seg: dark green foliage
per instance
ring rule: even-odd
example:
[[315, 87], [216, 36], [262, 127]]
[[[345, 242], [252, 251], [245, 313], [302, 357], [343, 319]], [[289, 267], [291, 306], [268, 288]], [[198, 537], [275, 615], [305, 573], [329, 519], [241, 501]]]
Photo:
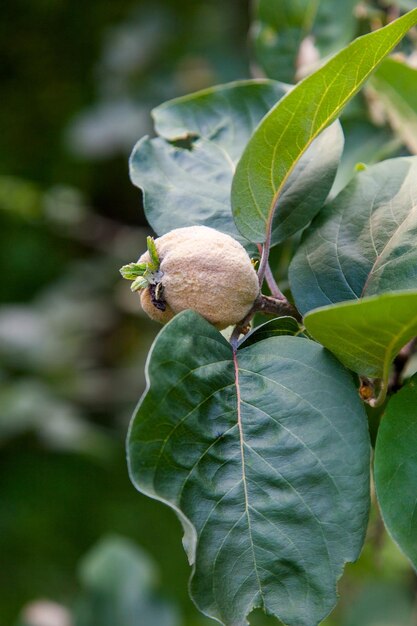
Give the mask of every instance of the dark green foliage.
[[[361, 376], [360, 397], [372, 406], [382, 405], [389, 390], [390, 367], [403, 346], [417, 334], [417, 282], [415, 250], [415, 158], [403, 158], [381, 163], [360, 174], [332, 201], [326, 204], [342, 149], [341, 127], [335, 119], [361, 86], [417, 20], [416, 10], [381, 29], [358, 39], [282, 97], [280, 83], [251, 82], [226, 85], [161, 105], [154, 113], [158, 139], [145, 138], [136, 145], [131, 161], [131, 180], [144, 190], [145, 205], [151, 224], [162, 234], [177, 226], [205, 224], [236, 236], [229, 203], [230, 186], [233, 218], [239, 233], [261, 247], [260, 283], [266, 275], [273, 298], [279, 304], [287, 300], [274, 283], [267, 265], [270, 247], [287, 239], [312, 222], [297, 250], [289, 272], [290, 285], [309, 338], [297, 336], [305, 330], [292, 317], [280, 317], [258, 327], [238, 342], [247, 319], [234, 330], [229, 342], [204, 319], [189, 311], [176, 316], [158, 335], [148, 361], [148, 387], [133, 417], [128, 438], [128, 456], [131, 479], [140, 491], [171, 506], [184, 527], [184, 545], [193, 570], [189, 591], [202, 612], [228, 626], [243, 626], [253, 608], [260, 608], [291, 626], [313, 626], [323, 620], [335, 604], [336, 584], [345, 563], [358, 557], [367, 524], [369, 476], [368, 436], [363, 409], [350, 373], [312, 338], [329, 348], [347, 368]], [[266, 102], [275, 96], [277, 103], [267, 112]]]
[[369, 464], [369, 442], [364, 411], [348, 373], [319, 344], [297, 337], [272, 337], [240, 349], [237, 355], [217, 330], [193, 312], [183, 312], [167, 325], [157, 338], [147, 367], [148, 389], [131, 424], [128, 445], [131, 478], [140, 491], [169, 504], [178, 514], [184, 526], [184, 541], [190, 562], [195, 566], [190, 590], [201, 611], [229, 626], [243, 625], [251, 609], [258, 606], [282, 619], [287, 624], [308, 626], [324, 619], [335, 603], [335, 584], [345, 562], [357, 558], [363, 539], [368, 514]]
[[[256, 80], [228, 84], [169, 102], [152, 111], [159, 137], [152, 139], [145, 137], [137, 143], [130, 161], [131, 180], [143, 190], [145, 211], [150, 224], [160, 236], [177, 227], [201, 224], [215, 228], [233, 236], [247, 245], [248, 234], [241, 229], [242, 236], [237, 229], [231, 213], [230, 196], [232, 181], [237, 164], [248, 141], [257, 125], [274, 104], [288, 92], [288, 86], [274, 81]], [[340, 127], [337, 123], [316, 141], [296, 166], [282, 194], [280, 219], [274, 228], [274, 243], [283, 240], [310, 221], [320, 208], [332, 185], [343, 146], [343, 138]]]
[[[303, 155], [311, 143], [337, 116], [383, 59], [404, 36], [416, 20], [416, 12], [411, 12], [384, 28], [357, 39], [327, 62], [322, 68], [309, 76], [295, 87], [286, 97], [271, 110], [251, 138], [240, 160], [232, 185], [232, 205], [234, 218], [240, 232], [252, 241], [263, 242], [271, 235], [274, 242], [274, 230], [280, 223], [280, 201], [285, 193], [285, 185], [297, 162]], [[308, 204], [301, 219], [295, 211], [286, 219], [293, 222], [289, 235], [305, 226], [316, 213]], [[321, 178], [314, 181], [316, 188], [323, 184]], [[326, 149], [323, 145], [321, 159], [326, 157]]]
[[289, 277], [293, 294], [298, 307], [304, 313], [312, 309], [333, 303], [385, 293], [394, 290], [417, 288], [417, 249], [415, 245], [415, 234], [417, 230], [417, 214], [415, 206], [415, 182], [417, 174], [417, 156], [384, 161], [356, 174], [350, 184], [331, 202], [326, 206], [307, 231], [290, 267]]
[[378, 433], [375, 455], [375, 477], [378, 499], [384, 521], [391, 535], [411, 561], [417, 569], [417, 548], [415, 539], [417, 531], [416, 489], [417, 477], [417, 458], [416, 449], [417, 427], [417, 376], [414, 376], [400, 392], [390, 400], [380, 426]]

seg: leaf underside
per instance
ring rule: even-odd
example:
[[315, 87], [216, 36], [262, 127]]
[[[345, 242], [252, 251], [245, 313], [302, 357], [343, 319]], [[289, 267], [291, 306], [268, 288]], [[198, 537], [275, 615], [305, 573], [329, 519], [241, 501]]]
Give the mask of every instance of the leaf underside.
[[140, 491], [171, 506], [178, 513], [185, 530], [184, 543], [193, 566], [191, 593], [200, 610], [228, 626], [243, 626], [253, 607], [262, 607], [291, 626], [315, 626], [328, 614], [336, 601], [336, 584], [345, 562], [356, 559], [362, 545], [368, 512], [369, 445], [365, 414], [349, 374], [324, 348], [309, 340], [292, 336], [270, 337], [233, 353], [230, 345], [214, 327], [190, 310], [175, 317], [160, 333], [150, 354], [147, 370], [148, 388], [135, 413], [128, 438], [128, 454], [131, 479]]
[[417, 546], [416, 542], [417, 530], [417, 452], [415, 443], [417, 438], [417, 376], [415, 376], [390, 400], [380, 425], [376, 444], [374, 469], [377, 495], [385, 525], [392, 536], [417, 570]]
[[[133, 183], [143, 190], [145, 211], [149, 223], [159, 236], [175, 228], [199, 224], [209, 226], [231, 235], [247, 246], [249, 241], [237, 230], [231, 211], [230, 191], [236, 166], [246, 144], [257, 125], [274, 104], [288, 92], [289, 85], [268, 80], [248, 80], [223, 85], [170, 101], [154, 109], [155, 128], [159, 136], [153, 139], [145, 137], [136, 144], [130, 160], [130, 175]], [[343, 134], [337, 122], [311, 146], [288, 181], [283, 193], [281, 218], [274, 235], [274, 242], [282, 241], [307, 224], [320, 209], [332, 185], [343, 146]]]
[[417, 248], [416, 244], [417, 228], [417, 157], [389, 159], [357, 174], [351, 182], [333, 201], [326, 205], [307, 231], [289, 269], [289, 278], [292, 292], [298, 308], [303, 313], [325, 305], [398, 290], [417, 289]]
[[232, 186], [232, 206], [234, 218], [239, 231], [252, 242], [265, 242], [268, 231], [273, 230], [273, 219], [279, 219], [281, 204], [280, 196], [287, 180], [301, 156], [311, 143], [339, 114], [348, 101], [353, 97], [378, 65], [417, 21], [417, 8], [387, 26], [357, 39], [327, 62], [323, 67], [300, 83], [291, 91], [269, 112], [252, 136], [246, 147], [235, 173]]

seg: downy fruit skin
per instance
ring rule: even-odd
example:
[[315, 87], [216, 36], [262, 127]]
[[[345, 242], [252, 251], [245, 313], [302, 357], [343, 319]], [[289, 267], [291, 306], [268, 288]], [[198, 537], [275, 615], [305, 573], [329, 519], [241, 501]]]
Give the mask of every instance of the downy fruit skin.
[[[157, 308], [153, 302], [149, 286], [140, 293], [142, 307], [151, 318], [161, 323], [166, 323], [176, 314], [187, 309], [193, 309], [219, 329], [223, 329], [240, 321], [247, 315], [259, 293], [258, 279], [250, 258], [242, 245], [231, 237], [214, 229], [203, 226], [192, 226], [174, 230], [156, 239], [155, 243], [160, 261], [162, 292], [166, 307], [164, 311]], [[146, 251], [139, 259], [138, 263], [149, 262], [150, 256]]]

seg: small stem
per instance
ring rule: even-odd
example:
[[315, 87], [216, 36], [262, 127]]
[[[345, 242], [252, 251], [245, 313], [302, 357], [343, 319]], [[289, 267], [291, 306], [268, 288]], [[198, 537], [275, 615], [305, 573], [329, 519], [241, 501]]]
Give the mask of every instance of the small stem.
[[[375, 511], [375, 517], [371, 523], [369, 529], [369, 539], [374, 548], [373, 552], [375, 565], [377, 569], [381, 569], [383, 562], [382, 554], [381, 553], [384, 545], [385, 533], [385, 527], [381, 515], [378, 503], [376, 496], [375, 485], [372, 472], [371, 473], [371, 501], [372, 507]], [[372, 457], [372, 466], [374, 460]]]
[[382, 405], [385, 401], [388, 389], [388, 380], [384, 379], [380, 381], [380, 386], [378, 395], [368, 400], [368, 404], [373, 408], [376, 408]]
[[240, 335], [245, 335], [250, 329], [250, 323], [252, 319], [257, 312], [268, 315], [285, 316], [293, 316], [299, 323], [303, 319], [297, 309], [290, 303], [286, 299], [284, 300], [260, 294], [254, 303], [251, 309], [248, 313], [235, 327], [230, 338], [230, 342], [234, 350], [237, 349]]
[[265, 242], [265, 246], [263, 248], [259, 243], [257, 247], [261, 255], [261, 259], [260, 266], [258, 272], [258, 278], [261, 289], [262, 285], [264, 278], [265, 278], [272, 296], [280, 300], [287, 301], [286, 297], [284, 295], [281, 291], [276, 282], [270, 267], [269, 262], [269, 253], [270, 237], [266, 239], [268, 239], [268, 249], [267, 246], [267, 242]]
[[265, 273], [267, 269], [269, 261], [269, 257], [271, 241], [271, 230], [272, 229], [268, 228], [266, 239], [264, 244], [262, 250], [261, 258], [258, 273], [258, 279], [260, 288], [262, 288], [263, 282], [265, 277]]
[[[394, 361], [392, 374], [390, 379], [386, 378], [381, 380], [376, 380], [365, 377], [360, 377], [360, 383], [359, 394], [363, 401], [367, 403], [374, 408], [381, 406], [384, 402], [388, 393], [395, 393], [403, 386], [403, 374], [409, 360], [417, 350], [417, 337], [406, 344], [400, 351]], [[375, 383], [379, 384], [379, 390], [377, 395], [375, 395]]]
[[237, 349], [239, 344], [239, 338], [242, 333], [241, 334], [240, 326], [236, 325], [229, 340], [234, 352], [236, 352]]
[[265, 270], [265, 279], [266, 281], [272, 296], [277, 299], [283, 301], [287, 301], [284, 295], [279, 288], [276, 282], [270, 267], [269, 263], [268, 263]]
[[239, 342], [239, 338], [241, 334], [245, 335], [250, 329], [250, 323], [252, 319], [257, 311], [257, 304], [260, 297], [259, 295], [250, 311], [248, 313], [235, 327], [230, 338], [230, 342], [234, 350], [236, 350]]
[[256, 302], [257, 307], [255, 312], [261, 312], [259, 313], [281, 316], [293, 316], [298, 322], [302, 322], [302, 317], [296, 308], [286, 299], [283, 300], [261, 294]]

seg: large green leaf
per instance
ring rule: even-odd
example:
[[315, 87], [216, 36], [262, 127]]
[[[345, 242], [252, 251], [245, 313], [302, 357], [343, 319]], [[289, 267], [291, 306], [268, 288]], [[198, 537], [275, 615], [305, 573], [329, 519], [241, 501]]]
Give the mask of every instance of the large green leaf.
[[[150, 224], [159, 236], [177, 227], [201, 224], [213, 227], [247, 243], [237, 230], [231, 213], [230, 194], [232, 180], [236, 165], [246, 144], [259, 121], [289, 89], [288, 85], [266, 80], [252, 80], [233, 83], [213, 88], [167, 102], [154, 110], [155, 127], [159, 137], [152, 139], [145, 137], [134, 148], [130, 162], [130, 172], [133, 183], [143, 189], [145, 211]], [[338, 124], [326, 132], [306, 153], [288, 182], [283, 194], [282, 209], [286, 215], [316, 212], [321, 208], [333, 182], [343, 145], [343, 134]], [[288, 236], [286, 229], [280, 238]]]
[[299, 56], [300, 46], [306, 37], [310, 37], [320, 56], [325, 56], [331, 54], [345, 45], [351, 40], [355, 32], [356, 20], [354, 16], [354, 8], [359, 0], [346, 0], [339, 2], [335, 11], [335, 0], [258, 0], [252, 31], [256, 58], [268, 77], [294, 83], [297, 72], [297, 61]]
[[357, 558], [363, 540], [368, 511], [369, 445], [365, 414], [348, 372], [319, 344], [299, 337], [271, 337], [233, 353], [230, 345], [214, 327], [190, 310], [175, 317], [158, 335], [147, 365], [148, 388], [136, 411], [127, 441], [130, 475], [138, 490], [171, 506], [181, 518], [185, 531], [184, 543], [193, 567], [191, 593], [200, 610], [228, 626], [243, 626], [252, 607], [262, 607], [291, 626], [311, 626], [318, 623], [332, 608], [336, 599], [335, 585], [345, 562]]
[[391, 363], [402, 347], [412, 338], [417, 335], [417, 292], [396, 292], [323, 307], [310, 312], [304, 319], [305, 327], [312, 336], [330, 350], [348, 367], [361, 375], [387, 380]]
[[383, 104], [388, 118], [391, 124], [406, 145], [413, 153], [417, 153], [417, 70], [399, 61], [388, 57], [381, 65], [372, 77], [371, 86], [376, 92]]
[[413, 564], [417, 568], [417, 459], [417, 376], [414, 376], [403, 389], [391, 398], [381, 422], [376, 443], [374, 472], [378, 499], [381, 511], [386, 527], [394, 539]]
[[[252, 242], [265, 242], [271, 233], [274, 242], [274, 231], [281, 227], [283, 219], [280, 204], [281, 193], [288, 178], [301, 156], [312, 142], [337, 116], [383, 59], [401, 39], [410, 27], [417, 23], [417, 9], [381, 29], [359, 38], [335, 56], [320, 69], [300, 83], [291, 91], [268, 113], [251, 138], [237, 167], [232, 186], [232, 205], [235, 222], [240, 232]], [[304, 227], [316, 212], [307, 210], [304, 215], [284, 216], [286, 221], [290, 220], [294, 229]]]
[[343, 118], [342, 125], [345, 137], [345, 141], [344, 150], [334, 183], [329, 196], [333, 199], [350, 181], [357, 172], [357, 164], [369, 166], [385, 159], [397, 156], [402, 146], [389, 128], [376, 126], [368, 120], [365, 114], [362, 117]]
[[298, 308], [302, 312], [333, 303], [374, 295], [394, 290], [417, 289], [417, 248], [416, 244], [417, 226], [417, 157], [404, 157], [385, 161], [357, 174], [348, 186], [331, 202], [325, 207], [308, 230], [290, 266], [289, 278], [293, 295]]

